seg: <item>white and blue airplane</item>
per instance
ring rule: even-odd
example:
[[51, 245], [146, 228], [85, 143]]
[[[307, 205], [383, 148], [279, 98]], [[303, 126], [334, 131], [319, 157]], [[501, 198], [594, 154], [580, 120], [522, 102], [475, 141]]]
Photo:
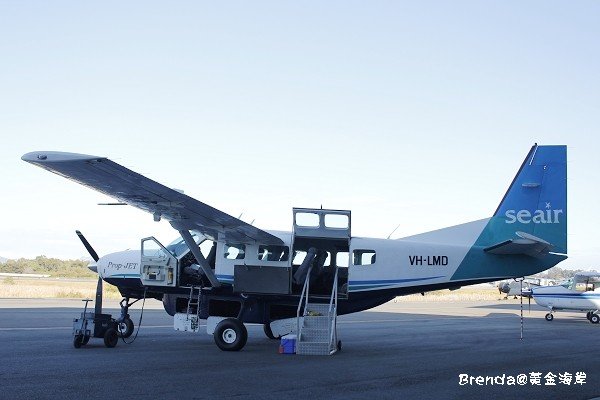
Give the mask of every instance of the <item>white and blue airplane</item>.
[[531, 295], [537, 304], [543, 307], [548, 308], [550, 312], [545, 315], [546, 321], [552, 321], [554, 311], [559, 310], [585, 311], [587, 319], [594, 324], [600, 323], [600, 315], [597, 314], [600, 310], [600, 273], [593, 271], [578, 273], [571, 279], [559, 285], [531, 288]]
[[266, 336], [273, 338], [290, 332], [290, 324], [276, 324], [298, 316], [302, 307], [306, 316], [309, 298], [312, 303], [335, 304], [336, 315], [352, 313], [372, 308], [399, 296], [532, 275], [552, 267], [567, 258], [567, 146], [542, 146], [536, 144], [531, 148], [501, 202], [491, 217], [395, 240], [351, 236], [351, 211], [293, 208], [293, 228], [291, 232], [262, 230], [173, 189], [169, 188], [103, 157], [69, 153], [40, 151], [24, 154], [23, 160], [74, 181], [152, 214], [155, 220], [166, 219], [182, 237], [166, 247], [153, 238], [142, 239], [141, 250], [119, 252], [98, 257], [84, 237], [80, 237], [96, 261], [93, 266], [102, 280], [117, 286], [123, 296], [121, 322], [126, 335], [133, 331], [133, 324], [126, 314], [130, 301], [148, 297], [162, 300], [166, 311], [177, 318], [192, 313], [201, 319], [216, 320], [208, 325], [216, 343], [222, 350], [240, 350], [246, 343], [247, 333], [244, 323], [263, 323]]

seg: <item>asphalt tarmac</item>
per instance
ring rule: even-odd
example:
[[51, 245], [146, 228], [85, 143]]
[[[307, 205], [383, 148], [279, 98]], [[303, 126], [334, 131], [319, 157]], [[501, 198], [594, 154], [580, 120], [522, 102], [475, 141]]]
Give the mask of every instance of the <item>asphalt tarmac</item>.
[[[172, 328], [172, 319], [163, 311], [160, 302], [148, 301], [139, 335], [133, 344], [120, 343], [113, 349], [105, 348], [101, 339], [91, 339], [88, 345], [78, 349], [72, 347], [71, 320], [79, 314], [82, 302], [74, 300], [44, 300], [0, 299], [0, 399], [111, 399], [374, 399], [515, 399], [588, 399], [600, 396], [600, 364], [597, 347], [600, 325], [591, 325], [581, 313], [556, 313], [554, 321], [548, 322], [543, 319], [545, 311], [533, 304], [531, 314], [525, 309], [524, 339], [520, 340], [519, 303], [513, 300], [490, 302], [391, 302], [370, 311], [340, 317], [338, 327], [344, 350], [332, 356], [302, 356], [277, 354], [278, 342], [267, 339], [258, 325], [250, 325], [248, 344], [241, 352], [221, 352], [206, 333], [175, 332]], [[527, 384], [507, 385], [510, 376], [517, 378], [521, 373], [527, 376]], [[492, 378], [498, 383], [478, 386], [475, 379], [479, 376]], [[559, 374], [567, 372], [573, 376], [570, 386], [560, 382]], [[117, 302], [107, 302], [105, 311], [118, 315]], [[575, 375], [585, 372], [585, 384], [575, 384]], [[461, 373], [473, 378], [472, 384], [460, 384]], [[531, 383], [531, 373], [540, 373], [540, 386]], [[556, 375], [555, 386], [546, 385], [548, 373]], [[130, 312], [137, 326], [139, 307]]]

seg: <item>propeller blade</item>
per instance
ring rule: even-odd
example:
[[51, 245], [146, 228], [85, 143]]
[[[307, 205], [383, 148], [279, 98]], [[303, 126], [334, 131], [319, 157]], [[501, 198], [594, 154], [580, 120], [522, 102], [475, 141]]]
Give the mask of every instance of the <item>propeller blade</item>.
[[103, 289], [103, 282], [101, 277], [99, 276], [97, 284], [95, 300], [95, 314], [98, 315], [102, 313], [102, 309]]
[[99, 258], [96, 252], [89, 243], [82, 233], [78, 230], [76, 230], [76, 233], [79, 238], [88, 252], [92, 258], [96, 263], [99, 259]]
[[528, 310], [530, 314], [531, 311], [531, 296], [528, 296]]
[[[95, 300], [95, 314], [98, 315], [102, 313], [103, 293], [103, 283], [102, 279], [99, 274], [97, 284]], [[96, 262], [100, 259], [97, 253], [90, 244], [82, 233], [78, 230], [75, 231], [77, 235], [88, 252], [94, 261]]]

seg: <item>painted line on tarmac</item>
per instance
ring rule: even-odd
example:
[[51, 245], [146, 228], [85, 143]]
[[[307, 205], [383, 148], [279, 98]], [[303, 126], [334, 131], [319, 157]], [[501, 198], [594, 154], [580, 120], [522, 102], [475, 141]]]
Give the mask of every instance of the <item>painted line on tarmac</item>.
[[[0, 331], [34, 331], [55, 330], [72, 330], [74, 327], [66, 327], [62, 326], [60, 327], [16, 327], [0, 328]], [[173, 328], [173, 325], [142, 325], [143, 328]], [[205, 325], [198, 325], [201, 326], [207, 326]]]
[[[425, 317], [421, 318], [403, 319], [384, 319], [362, 320], [348, 320], [342, 321], [338, 320], [338, 324], [362, 324], [385, 323], [410, 323], [428, 321], [432, 320]], [[60, 330], [72, 330], [72, 327], [62, 326], [57, 327], [12, 327], [0, 328], [0, 332], [5, 331], [37, 331]], [[446, 316], [444, 317], [436, 317], [434, 321], [453, 321], [467, 319], [471, 319], [475, 317], [486, 317], [484, 316]], [[142, 325], [142, 328], [155, 329], [160, 329], [169, 328], [173, 329], [173, 325]], [[200, 327], [206, 327], [206, 324], [201, 324]], [[248, 324], [258, 326], [261, 324]], [[507, 315], [516, 315], [508, 313]]]

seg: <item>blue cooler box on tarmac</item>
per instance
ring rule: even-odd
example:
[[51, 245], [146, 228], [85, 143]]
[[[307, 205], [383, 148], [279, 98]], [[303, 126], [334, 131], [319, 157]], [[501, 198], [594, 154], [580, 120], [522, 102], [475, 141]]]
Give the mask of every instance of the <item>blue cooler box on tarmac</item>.
[[296, 352], [296, 344], [297, 336], [292, 334], [289, 334], [282, 337], [281, 340], [279, 348], [279, 353], [282, 354], [295, 354]]

